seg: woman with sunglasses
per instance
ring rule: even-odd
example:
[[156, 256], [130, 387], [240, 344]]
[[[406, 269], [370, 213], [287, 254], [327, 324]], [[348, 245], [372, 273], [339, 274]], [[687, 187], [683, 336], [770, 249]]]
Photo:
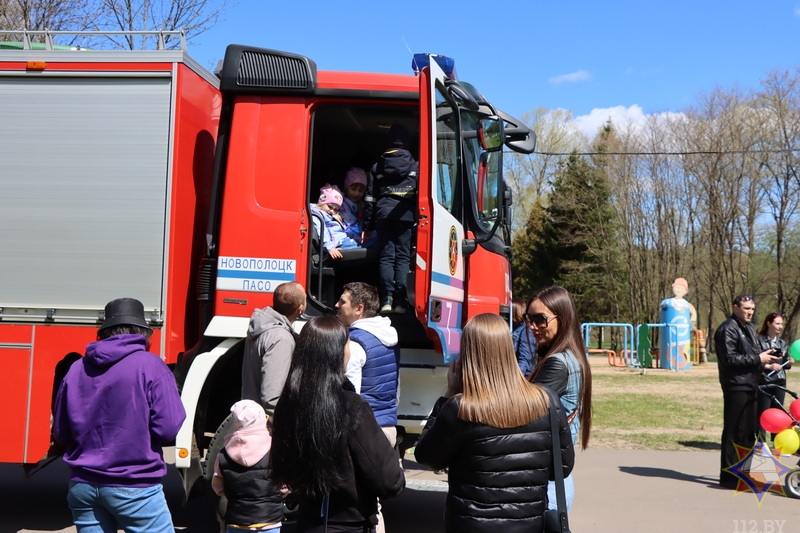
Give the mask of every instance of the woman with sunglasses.
[[[574, 446], [580, 440], [582, 450], [587, 447], [591, 428], [591, 398], [592, 384], [591, 371], [580, 332], [580, 326], [573, 301], [568, 291], [561, 286], [551, 286], [536, 291], [528, 300], [526, 318], [536, 340], [539, 362], [528, 380], [547, 386], [557, 394], [566, 412]], [[564, 479], [568, 510], [571, 505], [574, 494], [574, 483], [571, 475]], [[551, 481], [548, 487], [550, 509], [556, 509], [555, 485]]]
[[[781, 338], [784, 327], [785, 316], [777, 311], [767, 315], [758, 334], [758, 340], [760, 351], [771, 350], [776, 350], [775, 355], [780, 357], [780, 361], [776, 363], [770, 363], [762, 366], [760, 385], [768, 385], [766, 392], [774, 396], [779, 403], [783, 405], [785, 398], [786, 376], [785, 370], [793, 365], [788, 354], [786, 341]], [[771, 407], [778, 407], [773, 405], [771, 397], [761, 392], [758, 397], [758, 414], [760, 419], [761, 413]], [[762, 438], [766, 439], [766, 432], [761, 428]]]

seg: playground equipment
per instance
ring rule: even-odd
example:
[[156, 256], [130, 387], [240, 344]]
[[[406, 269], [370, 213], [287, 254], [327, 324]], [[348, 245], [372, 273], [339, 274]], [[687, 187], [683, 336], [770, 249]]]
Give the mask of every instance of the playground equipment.
[[[584, 344], [588, 353], [605, 353], [609, 358], [609, 364], [616, 366], [641, 366], [635, 357], [634, 332], [632, 324], [622, 323], [609, 323], [589, 322], [581, 324], [581, 330], [584, 340]], [[590, 349], [590, 335], [592, 327], [598, 327], [621, 328], [623, 335], [622, 349], [619, 353], [620, 359], [618, 359], [616, 351], [601, 349]]]
[[[660, 364], [661, 368], [677, 370], [687, 370], [691, 368], [690, 352], [691, 331], [688, 307], [681, 308], [662, 303], [660, 318], [664, 326], [669, 326], [670, 334], [660, 336]], [[667, 302], [674, 299], [668, 299], [663, 302]]]
[[660, 366], [667, 369], [680, 370], [688, 370], [691, 366], [691, 333], [695, 326], [697, 318], [695, 309], [684, 297], [688, 292], [688, 282], [683, 278], [677, 278], [672, 286], [674, 297], [664, 299], [661, 303], [659, 320], [663, 323], [676, 326], [676, 336], [671, 335], [661, 336], [660, 349]]
[[[669, 347], [678, 345], [678, 326], [670, 323], [646, 323], [637, 326], [637, 332], [639, 336], [637, 342], [637, 346], [639, 346], [640, 362], [646, 367], [652, 366], [652, 355], [649, 351], [649, 334], [651, 328], [658, 328], [666, 330], [660, 336], [660, 345], [658, 367], [673, 370], [684, 370], [689, 368], [681, 368], [679, 364], [678, 350], [664, 350], [665, 345]], [[648, 347], [647, 364], [645, 365], [641, 354], [644, 353], [641, 346], [644, 337], [648, 339]]]
[[652, 354], [650, 348], [651, 345], [649, 335], [649, 328], [648, 324], [641, 324], [636, 328], [637, 340], [636, 344], [637, 348], [637, 357], [641, 365], [645, 369], [652, 367]]
[[[653, 361], [653, 353], [651, 349], [650, 332], [651, 328], [663, 329], [660, 335], [658, 367], [675, 371], [691, 369], [689, 358], [690, 350], [680, 342], [681, 325], [672, 322], [646, 323], [637, 325], [634, 332], [634, 325], [626, 323], [609, 323], [591, 322], [581, 324], [581, 331], [588, 354], [606, 355], [609, 365], [619, 367], [630, 367], [651, 368]], [[623, 333], [622, 349], [616, 350], [602, 348], [590, 349], [591, 331], [593, 327], [621, 328]], [[704, 337], [700, 338], [696, 335], [690, 338], [699, 343], [705, 348]], [[699, 358], [699, 349], [694, 351], [695, 359]], [[702, 330], [698, 330], [694, 333], [703, 334]]]
[[693, 362], [698, 365], [704, 365], [708, 363], [707, 358], [707, 350], [706, 343], [707, 343], [705, 330], [701, 329], [694, 329], [692, 337], [692, 345], [691, 354]]
[[622, 351], [618, 355], [616, 351], [608, 349], [587, 349], [587, 354], [599, 354], [607, 356], [609, 365], [614, 366], [622, 367], [627, 366]]

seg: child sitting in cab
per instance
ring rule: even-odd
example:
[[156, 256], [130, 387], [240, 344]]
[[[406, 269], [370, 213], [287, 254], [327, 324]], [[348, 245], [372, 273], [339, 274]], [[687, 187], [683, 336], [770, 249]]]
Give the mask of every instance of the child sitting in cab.
[[363, 235], [363, 220], [364, 198], [366, 190], [367, 180], [366, 172], [362, 169], [357, 167], [352, 167], [347, 171], [344, 182], [344, 199], [340, 213], [345, 226], [347, 235], [354, 240], [361, 243], [361, 247], [367, 248], [374, 247], [377, 243], [377, 235], [374, 231], [369, 239], [362, 241]]
[[[323, 246], [333, 260], [342, 258], [341, 250], [360, 247], [359, 241], [348, 236], [345, 223], [339, 213], [343, 203], [343, 196], [337, 185], [325, 184], [320, 190], [320, 195], [316, 204], [310, 204], [313, 221], [319, 234], [323, 240]], [[324, 233], [319, 226], [320, 216], [324, 224]]]

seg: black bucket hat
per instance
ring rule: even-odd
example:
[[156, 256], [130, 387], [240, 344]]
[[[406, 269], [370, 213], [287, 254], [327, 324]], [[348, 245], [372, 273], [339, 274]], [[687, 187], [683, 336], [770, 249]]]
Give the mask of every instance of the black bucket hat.
[[387, 138], [389, 147], [410, 148], [411, 136], [409, 131], [404, 125], [397, 123], [391, 125]]
[[145, 320], [143, 304], [139, 300], [132, 298], [118, 298], [105, 305], [105, 319], [99, 331], [115, 326], [126, 325], [131, 325], [145, 328], [152, 331], [152, 329]]

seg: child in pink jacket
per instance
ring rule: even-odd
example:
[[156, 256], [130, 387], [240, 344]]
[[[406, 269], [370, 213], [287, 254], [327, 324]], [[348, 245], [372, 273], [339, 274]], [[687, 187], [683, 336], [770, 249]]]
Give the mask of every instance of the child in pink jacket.
[[214, 491], [228, 500], [225, 518], [228, 533], [241, 533], [241, 530], [279, 532], [283, 517], [283, 504], [280, 491], [275, 488], [271, 480], [270, 456], [271, 436], [267, 428], [267, 417], [261, 405], [251, 400], [240, 400], [231, 407], [236, 430], [225, 437], [225, 446], [217, 456], [211, 484]]

